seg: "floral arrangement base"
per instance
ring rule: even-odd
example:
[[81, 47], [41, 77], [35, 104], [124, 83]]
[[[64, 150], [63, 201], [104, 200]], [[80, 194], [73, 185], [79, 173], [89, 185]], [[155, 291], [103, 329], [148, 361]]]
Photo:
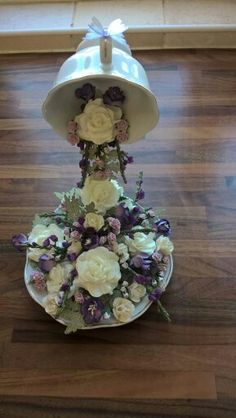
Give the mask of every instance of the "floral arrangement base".
[[[148, 296], [146, 296], [135, 306], [135, 310], [130, 320], [124, 323], [117, 321], [114, 317], [106, 320], [102, 320], [98, 323], [90, 324], [81, 324], [80, 330], [86, 330], [98, 328], [104, 328], [121, 326], [134, 321], [146, 312], [153, 302], [149, 300]], [[27, 256], [26, 261], [24, 275], [25, 284], [28, 291], [33, 300], [43, 307], [43, 300], [45, 296], [42, 292], [38, 292], [32, 284], [31, 275], [35, 268], [34, 264]], [[169, 283], [172, 275], [173, 267], [173, 258], [171, 254], [168, 257], [167, 271], [166, 269], [161, 285], [162, 289], [164, 292]], [[50, 315], [58, 322], [66, 326], [70, 324], [63, 318]]]

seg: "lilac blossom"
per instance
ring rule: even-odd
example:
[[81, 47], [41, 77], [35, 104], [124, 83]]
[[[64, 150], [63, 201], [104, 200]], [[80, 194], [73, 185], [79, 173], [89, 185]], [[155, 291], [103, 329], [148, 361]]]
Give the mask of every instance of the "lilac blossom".
[[96, 298], [89, 297], [89, 298], [85, 300], [83, 304], [81, 306], [81, 312], [83, 316], [84, 320], [87, 324], [99, 322], [101, 318], [103, 313], [104, 305], [100, 299]]
[[33, 271], [30, 275], [30, 279], [33, 285], [38, 292], [43, 292], [45, 290], [46, 286], [46, 282], [44, 273], [37, 271]]
[[118, 121], [115, 124], [115, 128], [117, 131], [121, 131], [123, 132], [127, 130], [128, 128], [128, 122], [124, 119], [122, 119]]
[[107, 220], [109, 225], [112, 229], [115, 234], [118, 235], [120, 233], [121, 225], [119, 219], [112, 217], [108, 217]]
[[116, 134], [116, 138], [119, 143], [122, 143], [127, 142], [129, 137], [127, 133], [125, 132], [119, 132]]

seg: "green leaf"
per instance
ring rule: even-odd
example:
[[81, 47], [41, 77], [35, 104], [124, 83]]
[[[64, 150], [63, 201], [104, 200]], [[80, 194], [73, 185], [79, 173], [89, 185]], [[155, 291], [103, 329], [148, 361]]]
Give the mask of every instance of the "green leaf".
[[37, 225], [49, 225], [51, 222], [51, 218], [49, 217], [42, 217], [38, 214], [36, 214], [33, 220], [32, 225], [33, 227]]
[[73, 222], [77, 220], [83, 211], [83, 209], [81, 201], [75, 197], [69, 198], [66, 196], [65, 195], [64, 202], [64, 206], [66, 210], [69, 220]]
[[56, 192], [54, 193], [57, 198], [61, 201], [63, 201], [65, 198], [66, 197], [70, 199], [72, 199], [74, 196], [77, 199], [81, 198], [80, 197], [80, 189], [76, 187], [73, 187], [72, 189], [66, 192]]
[[75, 302], [71, 300], [69, 300], [66, 305], [66, 306], [60, 315], [60, 319], [62, 319], [66, 322], [67, 326], [65, 330], [65, 334], [69, 334], [70, 333], [75, 332], [79, 329], [87, 327], [83, 319], [82, 315], [80, 311], [80, 305]]
[[94, 203], [92, 201], [90, 204], [86, 206], [86, 213], [91, 213], [92, 211], [92, 213], [96, 212]]

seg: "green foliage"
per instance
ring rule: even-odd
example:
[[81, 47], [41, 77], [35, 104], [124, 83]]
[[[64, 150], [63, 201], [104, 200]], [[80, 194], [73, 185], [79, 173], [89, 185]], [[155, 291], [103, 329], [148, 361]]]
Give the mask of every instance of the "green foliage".
[[51, 218], [49, 217], [42, 217], [41, 215], [37, 214], [36, 214], [33, 220], [32, 225], [34, 228], [37, 225], [44, 225], [48, 226], [51, 222]]
[[74, 196], [77, 199], [81, 198], [80, 197], [80, 189], [76, 187], [73, 187], [72, 189], [67, 192], [56, 192], [54, 193], [57, 198], [61, 201], [64, 201], [65, 197], [69, 198], [67, 199], [72, 199]]
[[67, 301], [66, 306], [63, 310], [60, 315], [60, 319], [62, 319], [66, 322], [67, 328], [66, 326], [65, 334], [73, 333], [77, 331], [78, 329], [85, 328], [86, 326], [81, 313], [80, 310], [80, 305], [76, 303], [71, 300]]
[[73, 196], [70, 198], [66, 196], [65, 195], [64, 202], [64, 206], [67, 213], [67, 218], [68, 216], [69, 221], [73, 222], [77, 220], [83, 213], [83, 207], [80, 197], [79, 199], [74, 196]]

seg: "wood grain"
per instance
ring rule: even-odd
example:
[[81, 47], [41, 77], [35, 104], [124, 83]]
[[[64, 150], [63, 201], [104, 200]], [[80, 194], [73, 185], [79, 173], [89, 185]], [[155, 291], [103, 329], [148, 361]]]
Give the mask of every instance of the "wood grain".
[[0, 417], [17, 418], [61, 417], [98, 418], [178, 418], [235, 418], [236, 414], [236, 154], [236, 56], [234, 51], [214, 50], [186, 51], [141, 51], [134, 54], [145, 66], [153, 90], [158, 98], [161, 116], [158, 126], [142, 141], [125, 148], [134, 155], [135, 163], [129, 167], [127, 193], [133, 195], [135, 188], [135, 177], [141, 168], [145, 175], [146, 204], [165, 210], [165, 215], [172, 222], [175, 247], [175, 266], [172, 280], [163, 300], [172, 317], [172, 324], [167, 324], [159, 320], [154, 306], [134, 323], [116, 329], [79, 332], [73, 335], [65, 336], [61, 325], [53, 321], [28, 295], [23, 282], [24, 256], [11, 247], [10, 238], [13, 233], [30, 231], [33, 214], [56, 207], [57, 201], [52, 192], [67, 190], [79, 180], [78, 152], [54, 133], [41, 116], [41, 104], [59, 68], [67, 54], [35, 54], [2, 56], [0, 66], [0, 266]]

